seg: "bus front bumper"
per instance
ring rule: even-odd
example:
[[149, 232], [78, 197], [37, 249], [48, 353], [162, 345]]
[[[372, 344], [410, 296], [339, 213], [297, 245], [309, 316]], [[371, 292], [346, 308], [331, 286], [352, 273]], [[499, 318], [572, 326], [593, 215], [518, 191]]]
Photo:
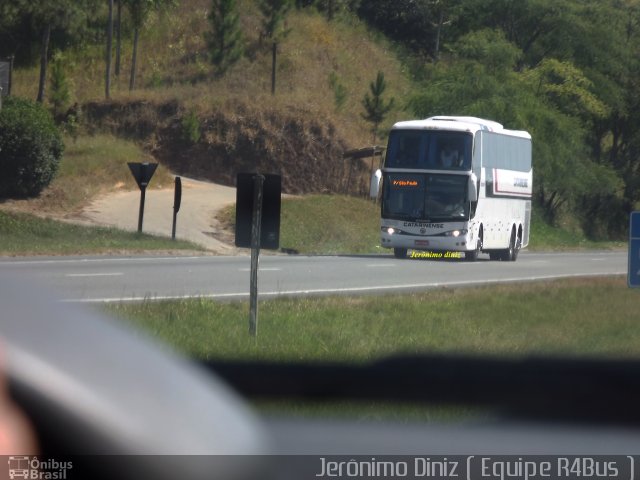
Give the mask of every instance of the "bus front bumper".
[[436, 251], [447, 252], [445, 251], [458, 252], [463, 252], [473, 250], [473, 242], [469, 241], [468, 235], [455, 237], [451, 236], [424, 236], [401, 234], [391, 234], [384, 231], [381, 234], [381, 246], [384, 248], [403, 248], [415, 250]]

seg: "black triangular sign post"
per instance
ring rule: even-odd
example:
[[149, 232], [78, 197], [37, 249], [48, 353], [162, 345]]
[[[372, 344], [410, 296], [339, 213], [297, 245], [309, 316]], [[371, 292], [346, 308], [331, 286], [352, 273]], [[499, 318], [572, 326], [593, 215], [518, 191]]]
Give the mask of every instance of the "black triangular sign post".
[[144, 210], [146, 188], [148, 185], [150, 180], [155, 172], [158, 165], [157, 163], [147, 163], [129, 162], [128, 164], [129, 168], [137, 183], [141, 191], [141, 194], [138, 223], [138, 232], [141, 233], [142, 229]]
[[129, 162], [128, 165], [130, 170], [140, 189], [142, 190], [147, 187], [158, 166], [158, 163], [147, 163]]

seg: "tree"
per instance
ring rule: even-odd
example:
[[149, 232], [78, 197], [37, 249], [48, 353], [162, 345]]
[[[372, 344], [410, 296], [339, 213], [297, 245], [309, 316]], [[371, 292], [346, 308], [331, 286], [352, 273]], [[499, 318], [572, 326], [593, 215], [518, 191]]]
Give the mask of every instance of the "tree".
[[401, 43], [413, 51], [424, 56], [430, 55], [434, 50], [433, 42], [436, 37], [434, 26], [433, 17], [430, 13], [426, 0], [362, 0], [357, 11], [359, 16], [394, 40]]
[[383, 72], [379, 71], [375, 81], [370, 84], [370, 89], [371, 97], [367, 91], [364, 97], [362, 103], [366, 113], [361, 116], [368, 122], [372, 123], [373, 143], [376, 143], [379, 126], [384, 120], [387, 114], [394, 107], [394, 97], [387, 102], [381, 97], [386, 89], [386, 84]]
[[211, 23], [212, 31], [207, 37], [212, 62], [216, 67], [218, 76], [224, 74], [228, 68], [240, 59], [243, 53], [242, 40], [242, 33], [240, 29], [239, 17], [235, 0], [213, 0], [211, 10], [208, 16], [209, 22]]
[[115, 68], [114, 75], [119, 76], [120, 75], [121, 59], [121, 48], [122, 26], [122, 4], [123, 0], [116, 0], [116, 24], [115, 22], [116, 30], [116, 51]]
[[[10, 30], [19, 20], [22, 14], [23, 8], [24, 10], [23, 0], [17, 0], [12, 2], [0, 2], [0, 33], [4, 33], [5, 30]], [[4, 52], [0, 52], [1, 55]]]
[[276, 74], [277, 50], [279, 42], [288, 34], [288, 30], [284, 26], [286, 16], [292, 5], [292, 0], [260, 0], [259, 4], [259, 8], [263, 16], [263, 20], [262, 25], [263, 29], [262, 34], [271, 44], [272, 50], [272, 60], [271, 93], [275, 95], [276, 83]]
[[40, 32], [40, 69], [37, 102], [44, 102], [51, 34], [54, 30], [69, 31], [76, 31], [81, 29], [91, 11], [90, 7], [94, 2], [90, 0], [35, 0], [25, 3], [24, 12], [30, 15], [36, 30]]
[[144, 24], [145, 21], [151, 11], [155, 6], [155, 0], [124, 0], [129, 10], [134, 29], [133, 46], [130, 75], [129, 90], [132, 91], [135, 87], [138, 49], [139, 33]]
[[51, 65], [50, 88], [49, 102], [51, 102], [54, 118], [59, 119], [66, 111], [69, 105], [71, 98], [71, 93], [68, 79], [65, 70], [65, 58], [61, 52], [56, 52], [53, 57], [53, 61]]
[[129, 10], [134, 29], [133, 48], [129, 87], [130, 92], [135, 88], [136, 73], [138, 52], [138, 46], [140, 31], [149, 15], [154, 10], [160, 10], [174, 5], [175, 0], [124, 0]]
[[[533, 136], [534, 182], [534, 196], [536, 204], [545, 219], [553, 224], [562, 208], [568, 207], [577, 210], [585, 195], [613, 195], [619, 187], [619, 180], [611, 168], [597, 164], [588, 156], [587, 131], [575, 109], [585, 112], [597, 112], [602, 106], [589, 92], [580, 71], [567, 65], [541, 65], [538, 71], [519, 72], [517, 68], [523, 51], [507, 40], [502, 30], [485, 30], [468, 33], [451, 46], [455, 61], [441, 62], [428, 68], [429, 78], [421, 92], [410, 99], [409, 106], [418, 117], [438, 115], [463, 115], [483, 117], [503, 123], [507, 128], [527, 130]], [[553, 79], [559, 72], [564, 72], [559, 83]]]
[[458, 0], [428, 0], [427, 5], [429, 12], [429, 16], [433, 18], [430, 23], [435, 30], [435, 36], [432, 56], [435, 62], [439, 61], [444, 27], [451, 25], [456, 18], [459, 10]]
[[6, 99], [0, 114], [0, 150], [2, 154], [0, 158], [0, 198], [18, 198], [38, 195], [52, 180], [57, 170], [64, 148], [61, 136], [53, 121], [50, 113], [37, 103], [16, 97], [10, 97]]
[[105, 98], [108, 99], [110, 98], [111, 73], [112, 49], [113, 29], [113, 0], [108, 0], [108, 8], [107, 31], [106, 61], [105, 82]]

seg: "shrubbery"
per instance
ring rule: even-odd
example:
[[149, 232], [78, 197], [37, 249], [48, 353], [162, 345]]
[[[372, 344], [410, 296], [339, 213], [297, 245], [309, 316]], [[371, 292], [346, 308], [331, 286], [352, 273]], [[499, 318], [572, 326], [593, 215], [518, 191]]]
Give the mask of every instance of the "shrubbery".
[[62, 138], [50, 114], [39, 104], [19, 98], [10, 97], [4, 102], [0, 115], [0, 198], [14, 198], [36, 196], [51, 182], [57, 170], [64, 148]]

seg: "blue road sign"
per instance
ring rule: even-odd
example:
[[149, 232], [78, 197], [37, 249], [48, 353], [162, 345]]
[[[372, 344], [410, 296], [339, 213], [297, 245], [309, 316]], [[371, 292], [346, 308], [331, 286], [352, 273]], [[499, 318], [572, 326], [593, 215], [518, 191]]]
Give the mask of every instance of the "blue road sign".
[[629, 250], [628, 257], [629, 261], [628, 268], [628, 287], [640, 287], [640, 211], [631, 212], [630, 219], [630, 229]]

